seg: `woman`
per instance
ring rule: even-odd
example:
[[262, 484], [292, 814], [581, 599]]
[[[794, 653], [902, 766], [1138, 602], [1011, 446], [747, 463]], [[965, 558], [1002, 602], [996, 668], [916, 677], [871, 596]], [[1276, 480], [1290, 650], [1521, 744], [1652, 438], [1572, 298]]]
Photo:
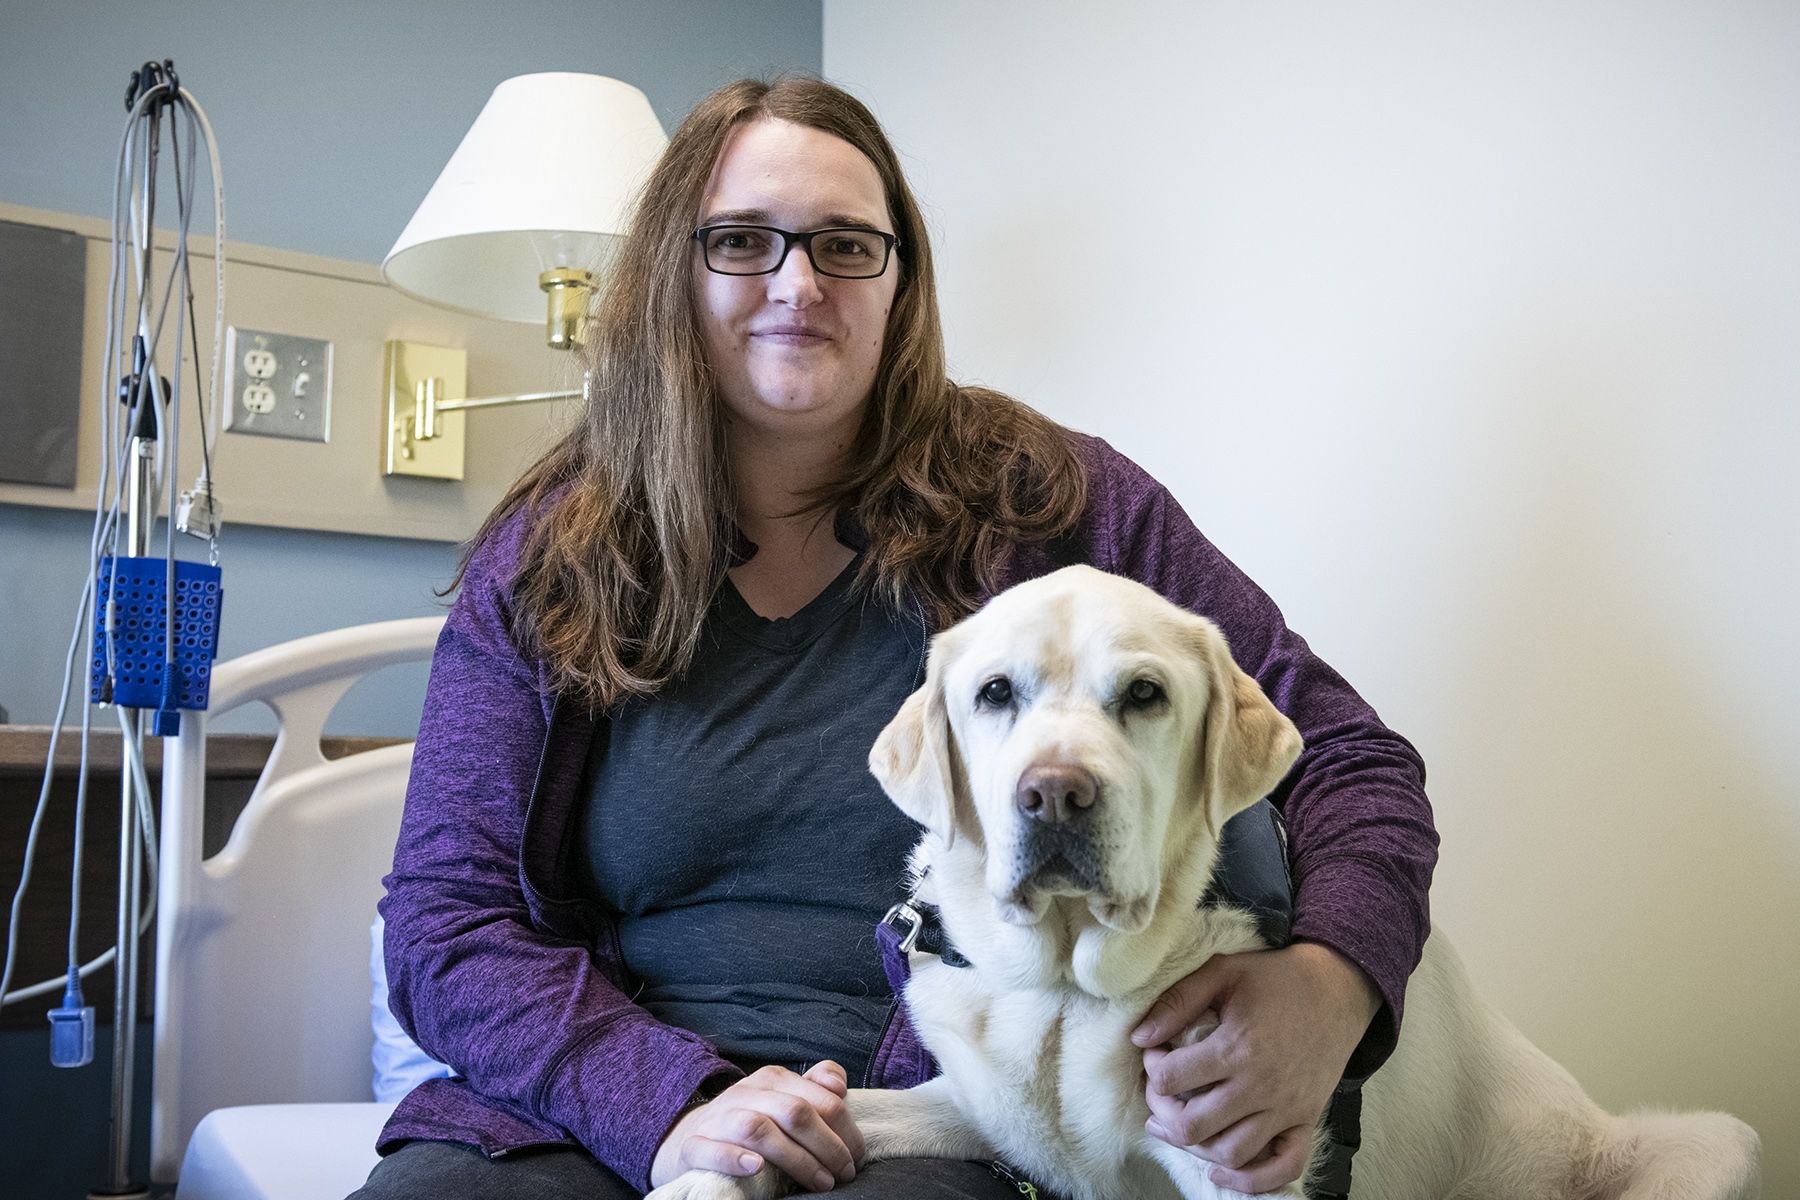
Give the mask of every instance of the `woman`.
[[[421, 1085], [397, 1109], [364, 1196], [467, 1194], [631, 1196], [695, 1166], [743, 1175], [767, 1159], [809, 1188], [865, 1196], [1009, 1196], [1017, 1193], [976, 1163], [902, 1162], [856, 1167], [861, 1141], [840, 1100], [850, 1082], [904, 1087], [930, 1070], [887, 994], [868, 933], [898, 891], [902, 858], [917, 832], [880, 794], [862, 764], [875, 733], [920, 679], [925, 638], [1007, 584], [1076, 560], [1132, 575], [1220, 622], [1239, 658], [1308, 737], [1308, 752], [1275, 797], [1289, 821], [1297, 897], [1294, 945], [1212, 963], [1168, 992], [1134, 1037], [1145, 1049], [1153, 1130], [1213, 1162], [1219, 1183], [1257, 1192], [1299, 1176], [1308, 1132], [1342, 1073], [1372, 1070], [1392, 1047], [1405, 981], [1422, 948], [1435, 843], [1417, 755], [1284, 625], [1274, 605], [1200, 536], [1162, 488], [1102, 442], [1068, 432], [1004, 397], [947, 383], [926, 230], [890, 146], [864, 106], [826, 83], [792, 79], [722, 88], [689, 114], [653, 175], [597, 313], [586, 420], [516, 484], [477, 537], [437, 655], [385, 911], [391, 1007], [422, 1046], [461, 1074]], [[1170, 1054], [1163, 1046], [1210, 1006], [1225, 1035]]]

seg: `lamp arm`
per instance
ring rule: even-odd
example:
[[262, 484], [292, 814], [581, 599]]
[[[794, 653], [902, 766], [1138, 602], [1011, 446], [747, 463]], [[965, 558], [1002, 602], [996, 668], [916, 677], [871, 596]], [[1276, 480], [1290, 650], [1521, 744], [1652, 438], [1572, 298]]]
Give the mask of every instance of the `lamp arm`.
[[583, 398], [583, 390], [569, 390], [553, 391], [436, 401], [434, 407], [437, 412], [450, 412], [463, 410], [547, 401], [578, 399]]
[[584, 400], [590, 385], [585, 374], [581, 388], [471, 397], [457, 396], [466, 383], [466, 351], [460, 348], [431, 346], [395, 340], [387, 342], [384, 369], [386, 380], [386, 414], [382, 434], [384, 474], [446, 479], [463, 479], [465, 418], [468, 410], [550, 401]]

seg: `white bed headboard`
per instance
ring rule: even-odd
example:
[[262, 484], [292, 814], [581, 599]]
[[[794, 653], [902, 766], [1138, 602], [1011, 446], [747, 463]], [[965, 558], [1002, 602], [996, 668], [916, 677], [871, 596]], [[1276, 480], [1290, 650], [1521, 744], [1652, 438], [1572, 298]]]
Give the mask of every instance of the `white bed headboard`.
[[[150, 1174], [154, 1182], [174, 1181], [190, 1133], [208, 1111], [233, 1104], [370, 1100], [369, 925], [392, 855], [412, 753], [407, 743], [327, 761], [319, 748], [325, 720], [339, 699], [361, 678], [383, 667], [429, 658], [444, 620], [434, 617], [376, 623], [303, 638], [231, 660], [213, 670], [209, 713], [184, 712], [181, 735], [165, 741], [154, 1007]], [[207, 718], [251, 702], [267, 703], [281, 722], [273, 752], [224, 849], [202, 860]]]

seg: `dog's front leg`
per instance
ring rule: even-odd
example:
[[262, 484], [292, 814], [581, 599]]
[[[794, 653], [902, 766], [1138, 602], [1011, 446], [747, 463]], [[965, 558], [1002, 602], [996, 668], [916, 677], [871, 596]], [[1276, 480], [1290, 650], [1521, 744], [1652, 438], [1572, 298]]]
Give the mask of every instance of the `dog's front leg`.
[[949, 1078], [939, 1076], [913, 1088], [901, 1090], [851, 1089], [845, 1100], [865, 1140], [865, 1161], [901, 1158], [990, 1159], [996, 1154], [958, 1103]]

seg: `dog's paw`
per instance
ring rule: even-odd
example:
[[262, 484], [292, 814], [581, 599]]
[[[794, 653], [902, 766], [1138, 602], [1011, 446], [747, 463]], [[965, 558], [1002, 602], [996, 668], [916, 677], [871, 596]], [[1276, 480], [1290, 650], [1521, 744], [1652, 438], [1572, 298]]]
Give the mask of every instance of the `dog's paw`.
[[742, 1178], [701, 1170], [691, 1170], [649, 1193], [643, 1200], [772, 1200], [781, 1194], [780, 1176], [766, 1168], [753, 1176]]
[[734, 1178], [710, 1172], [690, 1171], [646, 1194], [644, 1200], [743, 1200], [743, 1193]]

